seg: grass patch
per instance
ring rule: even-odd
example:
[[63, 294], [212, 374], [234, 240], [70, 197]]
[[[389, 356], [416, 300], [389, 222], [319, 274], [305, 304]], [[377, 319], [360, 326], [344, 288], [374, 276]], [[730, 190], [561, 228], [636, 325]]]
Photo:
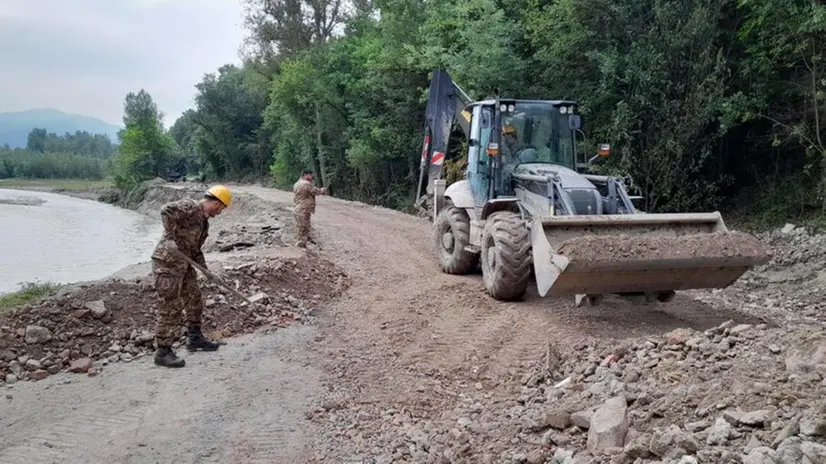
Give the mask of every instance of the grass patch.
[[48, 283], [24, 283], [20, 290], [11, 293], [0, 295], [0, 314], [7, 312], [25, 304], [32, 302], [55, 293], [60, 286], [58, 284]]
[[87, 191], [95, 189], [109, 188], [114, 187], [114, 182], [110, 179], [95, 180], [73, 179], [35, 179], [9, 178], [7, 179], [0, 179], [0, 188], [31, 189], [50, 189], [62, 191]]

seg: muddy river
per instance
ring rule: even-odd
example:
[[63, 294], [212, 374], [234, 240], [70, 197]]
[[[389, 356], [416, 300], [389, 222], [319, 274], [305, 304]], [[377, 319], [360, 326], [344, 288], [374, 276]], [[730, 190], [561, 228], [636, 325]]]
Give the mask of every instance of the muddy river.
[[162, 230], [160, 223], [135, 212], [94, 201], [73, 198], [51, 193], [0, 189], [0, 293], [17, 290], [23, 282], [44, 282], [67, 283], [103, 278], [128, 265], [148, 260]]

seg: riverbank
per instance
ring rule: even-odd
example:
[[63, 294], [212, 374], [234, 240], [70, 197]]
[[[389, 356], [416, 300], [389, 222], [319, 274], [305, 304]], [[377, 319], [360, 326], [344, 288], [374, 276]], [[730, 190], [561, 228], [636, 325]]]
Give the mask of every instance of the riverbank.
[[100, 180], [64, 179], [26, 179], [12, 178], [10, 179], [0, 179], [0, 189], [10, 189], [36, 191], [61, 194], [77, 198], [99, 201], [103, 197], [117, 191], [112, 180], [106, 179]]
[[[156, 302], [149, 263], [135, 263], [103, 279], [65, 284], [55, 296], [56, 286], [31, 286], [5, 297], [0, 320], [0, 381], [37, 380], [70, 367], [80, 357], [110, 363], [144, 354], [152, 348], [151, 337], [144, 335], [153, 331], [153, 316]], [[293, 320], [301, 319], [320, 304], [343, 291], [347, 284], [345, 276], [328, 262], [285, 246], [293, 232], [288, 208], [274, 208], [252, 195], [235, 195], [232, 207], [210, 221], [210, 234], [203, 248], [211, 270], [221, 272], [239, 291], [253, 297], [258, 304], [252, 308], [240, 303], [234, 295], [199, 276], [208, 310], [204, 323], [219, 338], [246, 333], [265, 326], [285, 327]], [[149, 187], [141, 202], [133, 206], [136, 212], [155, 218], [162, 204], [182, 198], [199, 198], [203, 192], [202, 185], [164, 184]], [[109, 349], [114, 345], [129, 347], [124, 357], [118, 350]], [[26, 362], [32, 359], [39, 361], [26, 367]], [[42, 189], [56, 187], [40, 185]]]

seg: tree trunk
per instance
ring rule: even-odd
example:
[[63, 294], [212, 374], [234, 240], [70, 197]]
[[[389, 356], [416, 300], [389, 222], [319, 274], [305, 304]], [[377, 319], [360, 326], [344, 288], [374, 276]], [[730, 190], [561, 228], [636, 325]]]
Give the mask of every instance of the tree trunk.
[[319, 177], [320, 184], [322, 187], [326, 187], [328, 182], [326, 156], [323, 145], [322, 129], [321, 112], [320, 107], [321, 103], [317, 101], [315, 103], [315, 109], [317, 148], [317, 156], [320, 170]]

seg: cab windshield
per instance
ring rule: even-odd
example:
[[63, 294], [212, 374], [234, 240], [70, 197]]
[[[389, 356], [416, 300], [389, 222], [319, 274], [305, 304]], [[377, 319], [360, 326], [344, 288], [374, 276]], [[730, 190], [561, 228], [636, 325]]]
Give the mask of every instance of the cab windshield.
[[516, 103], [514, 113], [502, 113], [502, 126], [503, 130], [501, 150], [505, 164], [511, 165], [534, 162], [555, 164], [574, 169], [575, 163], [572, 136], [567, 115], [561, 114], [558, 109], [549, 103]]

